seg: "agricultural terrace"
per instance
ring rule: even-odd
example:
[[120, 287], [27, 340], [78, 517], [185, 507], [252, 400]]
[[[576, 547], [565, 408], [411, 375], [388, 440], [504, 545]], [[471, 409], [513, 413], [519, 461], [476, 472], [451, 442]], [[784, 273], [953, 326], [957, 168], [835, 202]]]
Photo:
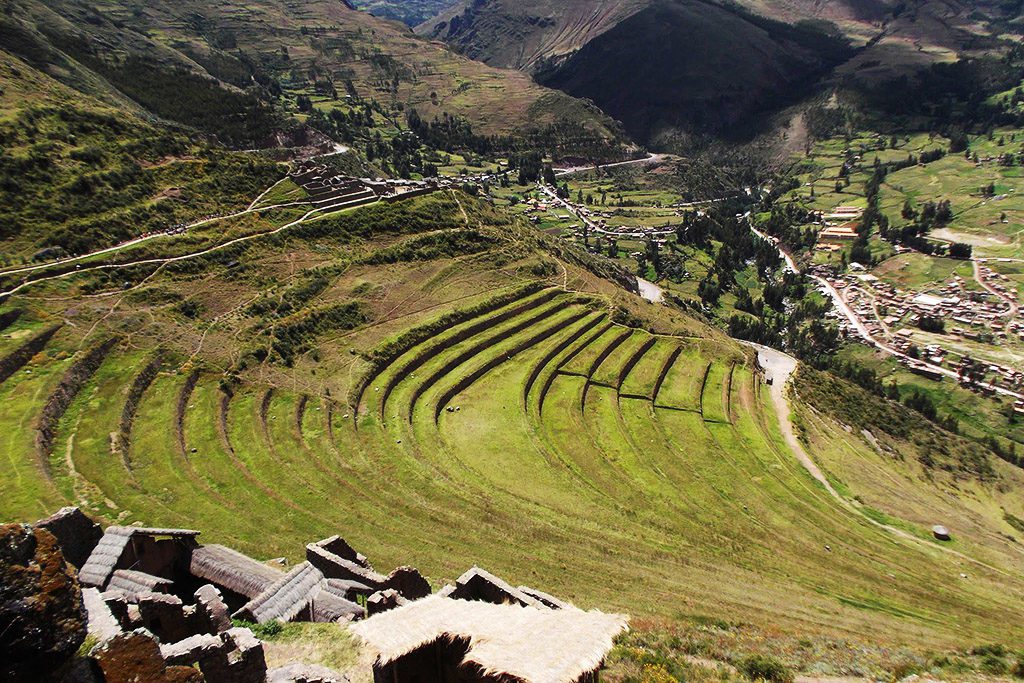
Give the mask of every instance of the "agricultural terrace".
[[[829, 214], [838, 206], [865, 208], [864, 186], [873, 172], [875, 159], [882, 163], [904, 162], [909, 156], [919, 158], [937, 150], [948, 151], [942, 158], [891, 171], [880, 187], [879, 207], [894, 226], [907, 222], [901, 215], [905, 205], [918, 212], [926, 202], [950, 201], [953, 218], [947, 225], [934, 228], [929, 235], [939, 242], [965, 242], [974, 246], [976, 257], [1017, 257], [1021, 255], [1016, 233], [1024, 220], [1024, 200], [1019, 157], [1024, 140], [1024, 132], [1008, 129], [996, 129], [989, 135], [969, 136], [967, 150], [950, 153], [951, 141], [946, 138], [924, 134], [886, 136], [863, 133], [847, 139], [838, 136], [816, 143], [808, 155], [795, 162], [794, 171], [799, 186], [785, 194], [785, 200], [810, 210]], [[892, 253], [891, 248], [876, 237], [870, 240], [871, 251], [877, 262]], [[814, 261], [838, 263], [839, 253], [818, 251]], [[1006, 163], [1006, 154], [1013, 155], [1014, 163]], [[816, 228], [811, 222], [804, 227]]]
[[[414, 562], [438, 585], [477, 563], [515, 582], [540, 584], [579, 603], [661, 620], [700, 615], [841, 639], [859, 638], [924, 648], [1020, 637], [1021, 558], [999, 509], [1024, 519], [1020, 501], [1000, 492], [1020, 485], [1020, 473], [998, 461], [977, 472], [953, 464], [938, 479], [971, 492], [970, 504], [958, 508], [912, 465], [881, 454], [812, 405], [798, 411], [812, 454], [828, 456], [830, 478], [849, 500], [840, 505], [794, 458], [752, 353], [690, 318], [646, 303], [589, 272], [599, 266], [574, 256], [555, 263], [534, 230], [504, 223], [482, 203], [447, 193], [399, 204], [366, 208], [199, 263], [140, 274], [126, 285], [102, 286], [91, 273], [39, 285], [5, 302], [0, 350], [1, 511], [5, 519], [32, 519], [71, 501], [106, 520], [203, 529], [205, 542], [224, 542], [261, 558], [293, 553], [307, 540], [338, 532], [385, 565]], [[852, 503], [861, 490], [860, 466], [894, 482], [871, 500], [871, 514]], [[957, 530], [953, 547], [940, 548], [927, 533], [937, 520]], [[880, 515], [904, 531], [905, 538], [876, 525]], [[89, 285], [97, 295], [70, 297]], [[897, 439], [892, 448], [917, 452]]]

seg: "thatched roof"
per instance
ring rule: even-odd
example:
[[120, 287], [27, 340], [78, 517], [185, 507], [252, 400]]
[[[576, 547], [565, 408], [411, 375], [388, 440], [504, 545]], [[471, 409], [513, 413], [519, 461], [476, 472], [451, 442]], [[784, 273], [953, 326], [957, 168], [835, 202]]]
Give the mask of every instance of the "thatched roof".
[[306, 546], [306, 559], [320, 570], [328, 578], [348, 579], [358, 581], [377, 589], [383, 587], [388, 578], [364, 565], [348, 559], [336, 554], [320, 543], [311, 543]]
[[109, 589], [122, 591], [131, 601], [137, 601], [141, 595], [156, 592], [168, 592], [174, 584], [170, 580], [134, 570], [118, 569], [113, 572], [109, 584]]
[[627, 627], [628, 617], [622, 615], [587, 612], [574, 608], [554, 610], [451, 599], [433, 595], [351, 625], [350, 630], [362, 639], [376, 654], [378, 665], [387, 664], [441, 638], [469, 640], [469, 648], [462, 663], [478, 665], [487, 675], [509, 675], [531, 683], [573, 683], [584, 673], [598, 669], [613, 645], [613, 638]]
[[261, 563], [239, 552], [221, 545], [205, 545], [191, 551], [190, 572], [193, 576], [229, 590], [250, 599], [254, 598], [285, 576], [283, 572]]
[[312, 621], [317, 622], [336, 622], [340, 620], [353, 620], [365, 617], [367, 611], [356, 603], [348, 600], [342, 596], [337, 595], [326, 589], [324, 580], [322, 581], [318, 590], [314, 592], [311, 604], [312, 612]]
[[103, 536], [79, 572], [79, 581], [85, 585], [104, 588], [130, 539], [136, 535], [183, 537], [196, 537], [199, 531], [176, 529], [111, 526], [107, 528]]
[[100, 540], [79, 572], [79, 580], [83, 585], [92, 586], [103, 589], [106, 585], [118, 562], [124, 549], [131, 538], [131, 534], [122, 532], [120, 527], [111, 527]]
[[243, 617], [252, 617], [258, 624], [273, 620], [286, 622], [292, 620], [308, 607], [324, 577], [320, 571], [307, 562], [302, 562], [244, 606], [236, 615]]
[[343, 598], [349, 599], [351, 596], [360, 595], [369, 596], [376, 590], [356, 580], [338, 579], [334, 579], [330, 578], [321, 582], [321, 589]]

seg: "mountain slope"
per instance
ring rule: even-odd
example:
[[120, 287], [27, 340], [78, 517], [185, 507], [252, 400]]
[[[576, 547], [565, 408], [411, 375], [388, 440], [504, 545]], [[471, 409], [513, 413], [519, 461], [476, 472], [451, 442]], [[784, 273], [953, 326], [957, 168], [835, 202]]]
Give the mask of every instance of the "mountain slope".
[[461, 14], [434, 23], [429, 33], [444, 38], [466, 54], [496, 65], [514, 66], [533, 72], [539, 82], [594, 101], [623, 124], [632, 135], [648, 143], [677, 130], [719, 132], [768, 105], [779, 93], [810, 80], [842, 59], [845, 54], [839, 43], [810, 29], [798, 30], [751, 15], [735, 7], [726, 8], [704, 0], [632, 0], [576, 2], [554, 9], [539, 1], [515, 4], [500, 1], [474, 3]]
[[[294, 553], [303, 540], [338, 533], [387, 563], [414, 561], [438, 585], [476, 562], [515, 582], [538, 581], [580, 605], [629, 610], [638, 619], [680, 620], [695, 615], [792, 633], [882, 645], [961, 646], [1022, 636], [1022, 557], [998, 509], [1021, 518], [1020, 472], [895, 405], [904, 436], [876, 436], [903, 457], [880, 462], [869, 444], [823, 412], [800, 407], [813, 456], [826, 451], [855, 472], [862, 463], [900, 478], [900, 499], [941, 504], [942, 521], [955, 530], [957, 556], [939, 547], [918, 515], [896, 521], [911, 537], [894, 535], [833, 498], [800, 465], [782, 438], [766, 385], [750, 351], [671, 307], [653, 306], [590, 272], [601, 259], [576, 252], [460, 192], [446, 192], [323, 218], [198, 259], [104, 273], [85, 269], [62, 281], [43, 282], [5, 301], [0, 313], [24, 311], [0, 336], [0, 432], [6, 456], [0, 460], [0, 518], [30, 519], [72, 501], [105, 521], [202, 528], [207, 542], [224, 542], [262, 558]], [[935, 464], [924, 477], [917, 463], [927, 451]], [[892, 498], [871, 501], [895, 518]], [[956, 505], [958, 495], [975, 498], [970, 506]]]
[[[342, 99], [347, 90], [391, 108], [414, 107], [426, 118], [448, 114], [468, 119], [481, 134], [544, 126], [566, 118], [609, 140], [617, 136], [612, 123], [594, 107], [538, 85], [521, 73], [487, 67], [419, 38], [399, 24], [374, 17], [332, 0], [293, 3], [282, 0], [212, 3], [196, 0], [135, 4], [118, 1], [97, 6], [77, 0], [10, 0], [0, 25], [4, 48], [68, 85], [119, 106], [127, 106], [202, 129], [206, 125], [224, 141], [240, 146], [265, 146], [275, 127], [257, 115], [266, 109], [259, 104], [289, 103], [300, 94], [327, 93]], [[221, 122], [203, 120], [207, 110], [214, 110], [206, 119], [237, 118], [246, 122], [246, 130], [229, 132]], [[174, 107], [177, 98], [196, 99], [197, 107]]]
[[514, 67], [534, 74], [538, 82], [590, 100], [624, 124], [628, 132], [645, 143], [659, 145], [694, 134], [724, 135], [735, 129], [764, 123], [770, 115], [808, 95], [810, 86], [841, 84], [843, 79], [830, 80], [835, 68], [842, 78], [877, 81], [934, 63], [1003, 50], [1021, 30], [1019, 3], [920, 0], [898, 3], [885, 0], [844, 0], [823, 3], [812, 0], [742, 0], [736, 3], [707, 0], [572, 0], [555, 4], [543, 0], [469, 0], [418, 26], [419, 33], [446, 41], [462, 53], [495, 66]]
[[677, 130], [719, 133], [788, 98], [847, 57], [849, 53], [841, 40], [811, 26], [795, 27], [754, 15], [736, 6], [726, 6], [704, 0], [590, 0], [555, 7], [540, 1], [514, 3], [499, 0], [473, 3], [460, 14], [434, 22], [429, 34], [445, 39], [466, 54], [495, 65], [512, 66], [533, 72], [539, 82], [591, 100], [621, 122], [632, 135], [648, 143]]

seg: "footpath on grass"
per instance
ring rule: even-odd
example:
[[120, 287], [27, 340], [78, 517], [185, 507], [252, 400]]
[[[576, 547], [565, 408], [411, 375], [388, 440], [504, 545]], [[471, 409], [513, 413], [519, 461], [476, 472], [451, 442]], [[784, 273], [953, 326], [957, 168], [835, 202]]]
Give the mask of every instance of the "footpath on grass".
[[786, 396], [786, 390], [789, 380], [797, 366], [797, 359], [783, 352], [756, 343], [741, 342], [755, 349], [758, 355], [758, 362], [765, 372], [765, 378], [771, 380], [770, 393], [782, 434], [786, 443], [801, 464], [814, 479], [820, 483], [825, 489], [844, 509], [857, 515], [876, 527], [883, 529], [897, 537], [927, 548], [931, 548], [955, 555], [978, 566], [1003, 575], [1010, 575], [1006, 571], [947, 547], [926, 541], [904, 530], [877, 521], [867, 516], [855, 504], [838, 493], [805, 449], [793, 430], [791, 419], [791, 409]]

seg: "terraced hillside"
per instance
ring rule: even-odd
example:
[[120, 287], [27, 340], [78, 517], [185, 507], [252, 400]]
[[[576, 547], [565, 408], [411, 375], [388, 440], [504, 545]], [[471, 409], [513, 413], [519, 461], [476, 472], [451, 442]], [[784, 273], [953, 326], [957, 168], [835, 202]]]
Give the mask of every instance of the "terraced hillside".
[[[295, 241], [238, 257], [241, 263], [185, 274], [156, 273], [142, 288], [195, 290], [199, 283], [212, 292], [195, 333], [178, 317], [179, 335], [163, 334], [164, 347], [151, 342], [151, 324], [168, 313], [152, 297], [82, 298], [60, 312], [45, 300], [69, 294], [67, 281], [6, 302], [0, 339], [0, 515], [29, 520], [72, 500], [110, 521], [202, 528], [207, 542], [222, 541], [264, 558], [295, 551], [306, 539], [338, 531], [383, 563], [415, 562], [437, 583], [477, 562], [515, 581], [540, 583], [581, 603], [661, 618], [707, 615], [814, 633], [929, 646], [1020, 636], [1017, 616], [1024, 598], [1019, 547], [1007, 539], [992, 509], [1020, 504], [991, 484], [971, 484], [978, 506], [943, 508], [944, 520], [959, 531], [954, 551], [937, 548], [919, 521], [899, 520], [902, 536], [885, 529], [849, 504], [840, 504], [803, 469], [784, 440], [766, 387], [750, 353], [697, 322], [647, 305], [566, 261], [547, 282], [523, 267], [547, 256], [510, 248], [373, 267], [361, 252], [304, 303], [293, 281], [262, 296], [302, 309], [270, 323], [276, 329], [336, 305], [332, 296], [364, 301], [364, 317], [323, 329], [313, 350], [297, 355], [291, 367], [266, 363], [220, 368], [221, 339], [246, 337], [253, 298], [245, 283], [292, 278], [296, 261], [313, 268], [331, 243]], [[824, 414], [811, 413], [814, 446], [848, 469], [878, 458], [869, 447]], [[925, 481], [911, 477], [872, 505], [937, 499]], [[872, 464], [876, 471], [904, 472], [903, 464]], [[999, 469], [999, 481], [1008, 486], [1016, 475]]]
[[279, 106], [299, 95], [323, 96], [340, 105], [348, 93], [395, 108], [415, 107], [426, 120], [451, 115], [468, 119], [479, 133], [498, 134], [570, 120], [602, 139], [618, 139], [614, 123], [592, 105], [539, 86], [522, 73], [486, 67], [418, 37], [401, 25], [354, 10], [349, 3], [318, 0], [300, 3], [265, 0], [245, 3], [169, 2], [91, 4], [77, 0], [15, 0], [6, 10], [0, 25], [3, 49], [73, 88], [118, 106], [216, 134], [222, 142], [244, 149], [282, 143], [282, 123], [261, 105], [273, 100]]

